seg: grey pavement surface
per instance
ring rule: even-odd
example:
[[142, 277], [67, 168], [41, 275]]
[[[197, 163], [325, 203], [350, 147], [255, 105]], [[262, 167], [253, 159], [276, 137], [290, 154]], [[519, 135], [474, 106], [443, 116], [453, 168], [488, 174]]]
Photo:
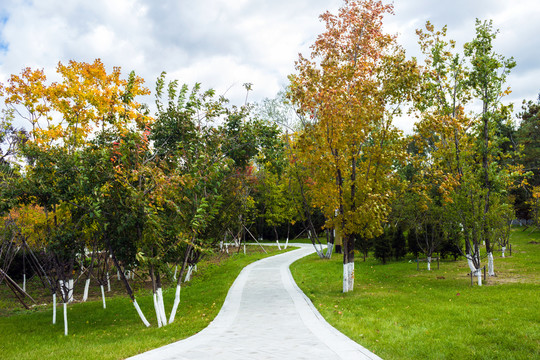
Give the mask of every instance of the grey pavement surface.
[[245, 267], [234, 282], [218, 315], [204, 330], [191, 337], [135, 356], [129, 359], [138, 360], [177, 359], [181, 360], [216, 359], [230, 360], [257, 359], [381, 359], [350, 339], [328, 324], [295, 283], [289, 269], [290, 264], [314, 251], [313, 246], [308, 244], [289, 244], [300, 249], [260, 260]]

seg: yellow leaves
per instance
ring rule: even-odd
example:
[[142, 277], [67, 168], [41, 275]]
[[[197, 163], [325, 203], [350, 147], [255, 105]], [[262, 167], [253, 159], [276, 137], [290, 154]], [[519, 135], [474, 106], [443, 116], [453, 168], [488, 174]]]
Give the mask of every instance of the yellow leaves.
[[0, 92], [4, 97], [4, 102], [8, 107], [16, 109], [18, 114], [31, 123], [31, 136], [28, 140], [34, 142], [40, 147], [48, 147], [54, 143], [72, 147], [83, 146], [96, 129], [105, 126], [104, 122], [121, 130], [127, 129], [130, 123], [135, 123], [140, 129], [152, 122], [151, 118], [143, 114], [140, 104], [133, 101], [136, 96], [149, 94], [149, 90], [143, 86], [144, 80], [133, 73], [126, 79], [121, 79], [120, 67], [114, 67], [112, 72], [108, 74], [102, 61], [97, 59], [92, 63], [69, 61], [67, 65], [59, 63], [56, 70], [62, 80], [48, 84], [43, 70], [23, 69], [20, 75], [12, 75], [6, 85], [0, 84]]
[[540, 199], [540, 186], [534, 186], [531, 192], [532, 198], [537, 200]]

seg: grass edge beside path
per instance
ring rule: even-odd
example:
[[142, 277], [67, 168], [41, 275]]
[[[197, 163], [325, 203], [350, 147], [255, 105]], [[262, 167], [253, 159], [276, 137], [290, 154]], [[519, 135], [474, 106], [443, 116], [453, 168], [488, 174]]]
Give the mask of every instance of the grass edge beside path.
[[516, 229], [512, 236], [513, 257], [495, 257], [495, 269], [499, 276], [489, 280], [485, 287], [471, 286], [467, 275], [468, 267], [465, 261], [442, 261], [440, 270], [416, 270], [416, 263], [408, 259], [383, 265], [370, 257], [365, 263], [359, 258], [355, 263], [355, 289], [352, 293], [342, 294], [342, 255], [336, 253], [331, 260], [320, 260], [315, 254], [301, 259], [291, 265], [291, 271], [296, 282], [327, 321], [344, 334], [384, 359], [525, 359], [540, 358], [540, 244], [531, 243], [540, 239], [540, 232], [536, 232], [532, 238]]
[[[61, 305], [57, 310], [57, 325], [52, 325], [52, 306], [41, 307], [33, 311], [21, 311], [7, 317], [0, 317], [0, 359], [89, 359], [123, 359], [191, 336], [205, 328], [215, 317], [221, 308], [230, 287], [244, 267], [258, 260], [295, 249], [291, 247], [281, 252], [272, 246], [267, 246], [268, 254], [258, 253], [246, 256], [242, 254], [235, 255], [218, 264], [212, 262], [199, 265], [199, 271], [187, 285], [183, 285], [180, 303], [174, 323], [161, 328], [157, 327], [152, 301], [152, 296], [147, 290], [138, 292], [137, 300], [152, 326], [147, 329], [141, 322], [128, 297], [124, 295], [107, 299], [107, 309], [103, 309], [101, 299], [84, 303], [68, 304], [69, 336], [63, 336], [63, 314]], [[167, 316], [170, 312], [174, 298], [175, 288], [169, 287], [163, 293]]]

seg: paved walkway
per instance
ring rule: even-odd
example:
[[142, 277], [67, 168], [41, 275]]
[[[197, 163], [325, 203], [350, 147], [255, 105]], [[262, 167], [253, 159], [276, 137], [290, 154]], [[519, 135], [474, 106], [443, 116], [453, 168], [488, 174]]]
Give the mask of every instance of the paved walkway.
[[150, 360], [173, 359], [186, 360], [209, 359], [214, 360], [273, 359], [380, 359], [379, 357], [357, 344], [328, 324], [296, 285], [289, 270], [289, 265], [296, 260], [314, 252], [313, 246], [304, 244], [290, 244], [301, 248], [286, 253], [264, 259], [251, 264], [244, 268], [231, 287], [221, 310], [215, 319], [202, 331], [191, 337], [130, 358], [134, 360]]

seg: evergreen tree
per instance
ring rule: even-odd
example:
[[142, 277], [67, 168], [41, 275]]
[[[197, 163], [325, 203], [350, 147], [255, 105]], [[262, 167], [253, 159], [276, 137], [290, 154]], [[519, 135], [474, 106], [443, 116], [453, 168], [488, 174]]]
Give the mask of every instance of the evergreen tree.
[[406, 239], [404, 235], [402, 224], [398, 224], [394, 230], [392, 236], [392, 241], [391, 245], [394, 258], [397, 260], [403, 257], [407, 254], [407, 244]]
[[374, 239], [374, 254], [375, 258], [379, 260], [384, 264], [386, 264], [387, 260], [391, 257], [393, 253], [392, 244], [393, 232], [390, 227], [385, 227], [383, 234], [382, 234]]
[[417, 241], [417, 231], [415, 227], [413, 227], [408, 230], [407, 237], [407, 243], [408, 251], [414, 255], [417, 258], [420, 251], [420, 248]]

